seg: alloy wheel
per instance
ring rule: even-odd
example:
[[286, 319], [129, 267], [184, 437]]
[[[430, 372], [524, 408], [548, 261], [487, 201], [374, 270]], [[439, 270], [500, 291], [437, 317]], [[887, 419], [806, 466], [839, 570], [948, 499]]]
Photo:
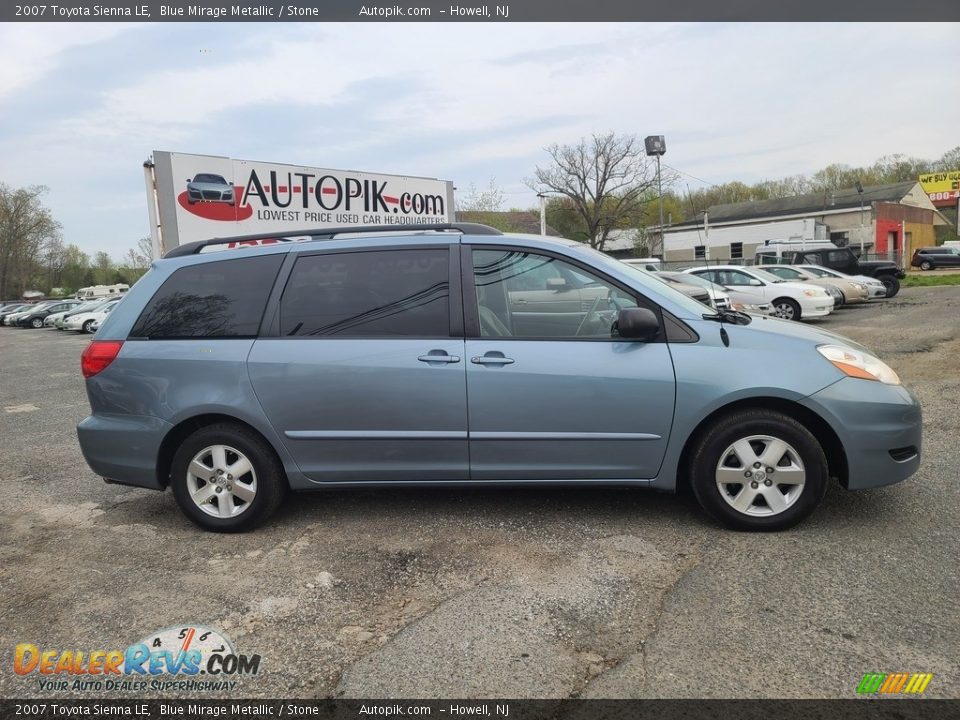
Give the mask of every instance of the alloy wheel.
[[214, 517], [224, 518], [235, 517], [246, 511], [251, 505], [257, 493], [257, 476], [252, 464], [245, 455], [232, 447], [218, 444], [207, 447], [198, 452], [188, 466], [186, 482], [189, 495], [195, 505], [205, 513]]
[[779, 515], [795, 504], [803, 492], [806, 480], [806, 471], [799, 454], [790, 444], [776, 437], [765, 435], [752, 435], [736, 441], [722, 453], [715, 472], [716, 483], [721, 496], [732, 508], [741, 513], [752, 516], [770, 516]]

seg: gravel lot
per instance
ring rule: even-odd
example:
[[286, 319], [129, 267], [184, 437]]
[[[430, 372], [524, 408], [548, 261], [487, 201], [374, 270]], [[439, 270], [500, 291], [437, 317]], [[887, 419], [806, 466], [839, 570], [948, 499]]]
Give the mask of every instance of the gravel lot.
[[853, 494], [833, 487], [815, 517], [791, 532], [769, 535], [728, 533], [709, 522], [688, 499], [629, 489], [372, 490], [294, 495], [267, 526], [248, 535], [220, 536], [200, 532], [181, 515], [169, 494], [105, 484], [84, 465], [73, 427], [88, 411], [78, 358], [89, 337], [0, 327], [0, 485], [0, 608], [0, 647], [7, 658], [0, 679], [2, 697], [46, 697], [35, 677], [17, 677], [10, 671], [14, 645], [23, 641], [60, 649], [121, 649], [156, 629], [189, 622], [221, 628], [241, 652], [262, 654], [262, 671], [233, 694], [248, 697], [851, 697], [864, 672], [934, 672], [927, 697], [960, 697], [960, 610], [958, 606], [960, 414], [960, 287], [905, 289], [893, 300], [842, 310], [817, 324], [875, 348], [918, 394], [924, 406], [924, 461], [918, 474], [900, 485]]

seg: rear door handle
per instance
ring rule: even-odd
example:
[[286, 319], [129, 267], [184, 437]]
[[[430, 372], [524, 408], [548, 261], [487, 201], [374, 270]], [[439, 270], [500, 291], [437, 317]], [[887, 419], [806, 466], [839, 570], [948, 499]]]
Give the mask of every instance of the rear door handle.
[[458, 363], [462, 359], [458, 356], [452, 356], [447, 354], [443, 351], [430, 351], [428, 354], [419, 356], [418, 360], [422, 362], [431, 363]]
[[513, 364], [516, 360], [503, 356], [502, 354], [496, 355], [487, 354], [483, 356], [472, 357], [471, 362], [475, 364], [484, 365], [502, 365]]

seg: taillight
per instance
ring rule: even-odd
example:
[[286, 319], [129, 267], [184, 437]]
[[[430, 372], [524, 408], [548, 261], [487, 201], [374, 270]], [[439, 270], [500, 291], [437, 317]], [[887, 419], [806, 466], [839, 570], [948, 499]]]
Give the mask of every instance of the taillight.
[[92, 341], [82, 354], [81, 359], [81, 369], [85, 378], [90, 378], [107, 368], [118, 355], [123, 344], [123, 341]]

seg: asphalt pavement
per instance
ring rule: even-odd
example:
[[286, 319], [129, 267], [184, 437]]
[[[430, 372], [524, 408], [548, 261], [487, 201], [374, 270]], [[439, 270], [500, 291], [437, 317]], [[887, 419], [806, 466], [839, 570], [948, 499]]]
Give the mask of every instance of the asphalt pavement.
[[[0, 329], [0, 608], [0, 646], [9, 657], [18, 642], [59, 649], [121, 649], [160, 628], [194, 623], [221, 629], [240, 652], [261, 654], [261, 672], [231, 695], [249, 697], [613, 697], [850, 698], [865, 672], [933, 672], [927, 697], [960, 697], [960, 540], [960, 287], [905, 289], [894, 299], [843, 309], [815, 325], [852, 337], [877, 351], [918, 395], [924, 407], [924, 459], [918, 474], [897, 486], [853, 493], [833, 487], [811, 520], [779, 535], [729, 532], [712, 523], [686, 498], [632, 489], [395, 489], [327, 492], [292, 496], [266, 527], [240, 536], [200, 532], [181, 515], [170, 494], [105, 484], [85, 467], [74, 427], [88, 412], [78, 356], [90, 338], [51, 330]], [[34, 676], [16, 676], [8, 663], [0, 674], [1, 697], [51, 697]], [[57, 697], [85, 697], [85, 692], [68, 690]], [[159, 695], [118, 691], [116, 697]]]

